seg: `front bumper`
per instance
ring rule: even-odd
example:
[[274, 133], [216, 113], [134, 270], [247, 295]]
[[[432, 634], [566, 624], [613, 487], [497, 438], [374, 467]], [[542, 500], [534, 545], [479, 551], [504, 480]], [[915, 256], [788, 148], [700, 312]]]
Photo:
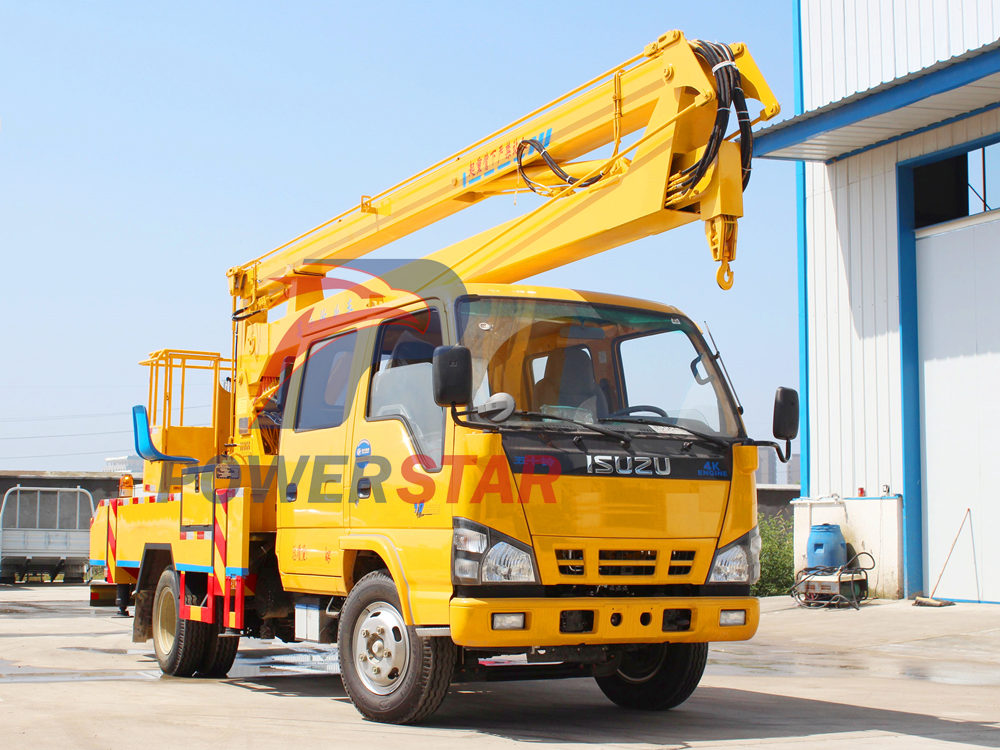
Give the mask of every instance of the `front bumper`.
[[[496, 598], [492, 599], [456, 598], [450, 602], [450, 636], [456, 644], [467, 647], [537, 647], [563, 645], [580, 645], [747, 640], [756, 632], [759, 619], [759, 603], [755, 597], [738, 597], [584, 598]], [[589, 632], [560, 632], [563, 612], [593, 611], [593, 629]], [[525, 613], [525, 628], [520, 630], [493, 630], [492, 623], [493, 613]], [[690, 610], [690, 625], [686, 629], [664, 631], [664, 610]], [[744, 625], [720, 625], [721, 610], [746, 610]]]

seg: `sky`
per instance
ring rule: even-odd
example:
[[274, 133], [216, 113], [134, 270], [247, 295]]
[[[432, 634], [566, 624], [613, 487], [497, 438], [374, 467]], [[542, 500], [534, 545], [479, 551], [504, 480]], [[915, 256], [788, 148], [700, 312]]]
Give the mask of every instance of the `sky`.
[[[105, 457], [131, 453], [130, 407], [146, 401], [147, 373], [137, 363], [153, 350], [170, 347], [228, 352], [230, 326], [226, 272], [356, 204], [362, 194], [377, 193], [633, 55], [668, 29], [680, 29], [690, 38], [746, 43], [783, 107], [782, 118], [792, 115], [792, 1], [592, 2], [258, 2], [0, 2], [0, 400], [0, 469], [103, 470]], [[548, 272], [530, 282], [635, 296], [676, 305], [699, 323], [708, 322], [746, 409], [744, 417], [751, 436], [769, 439], [774, 388], [798, 385], [794, 166], [757, 159], [745, 200], [732, 291], [721, 292], [700, 222]], [[420, 256], [487, 227], [514, 207], [475, 208], [386, 250], [401, 257]]]

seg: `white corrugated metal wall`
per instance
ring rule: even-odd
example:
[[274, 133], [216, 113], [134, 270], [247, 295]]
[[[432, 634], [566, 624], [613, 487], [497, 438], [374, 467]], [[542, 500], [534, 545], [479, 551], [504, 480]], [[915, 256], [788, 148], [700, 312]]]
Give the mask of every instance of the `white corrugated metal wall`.
[[1000, 111], [995, 110], [874, 149], [829, 165], [809, 163], [806, 167], [807, 246], [809, 250], [808, 291], [810, 397], [809, 401], [811, 494], [853, 496], [861, 486], [869, 495], [878, 494], [882, 484], [889, 484], [891, 493], [902, 492], [902, 458], [896, 186], [896, 163], [1000, 132]]
[[[893, 493], [902, 491], [902, 460], [896, 186], [896, 163], [1000, 131], [1000, 115], [991, 112], [890, 144], [829, 165], [807, 163], [806, 168], [810, 401], [810, 494], [854, 495], [859, 487], [874, 495], [886, 484]], [[807, 111], [1000, 39], [1000, 0], [801, 0], [803, 101]]]
[[895, 79], [992, 42], [1000, 37], [1000, 4], [994, 0], [801, 0], [803, 97], [804, 110], [808, 111]]
[[[901, 358], [897, 164], [1000, 134], [1000, 110], [992, 110], [827, 164], [811, 163], [805, 166], [807, 274], [807, 357], [809, 377], [810, 495], [879, 495], [887, 485], [890, 493], [904, 493], [904, 479], [912, 495], [912, 467], [904, 478], [904, 413]], [[1000, 0], [801, 0], [802, 103], [809, 111], [997, 41], [1000, 36]], [[955, 529], [928, 528], [925, 514], [922, 562], [924, 585], [931, 586], [940, 561], [928, 559], [927, 554], [949, 541]], [[951, 491], [931, 497], [906, 498], [912, 515], [914, 508], [955, 510]], [[922, 561], [908, 559], [921, 551], [912, 549], [905, 564], [907, 572]], [[891, 545], [884, 545], [883, 564], [892, 559]], [[905, 407], [912, 423], [912, 404]]]

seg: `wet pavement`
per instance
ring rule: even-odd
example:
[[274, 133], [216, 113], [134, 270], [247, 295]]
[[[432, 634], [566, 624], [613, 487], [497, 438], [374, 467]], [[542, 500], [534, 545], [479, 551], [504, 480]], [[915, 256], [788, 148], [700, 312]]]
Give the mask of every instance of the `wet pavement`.
[[55, 584], [0, 585], [0, 747], [107, 747], [135, 734], [140, 723], [148, 750], [183, 742], [186, 747], [284, 745], [293, 734], [297, 744], [403, 740], [415, 748], [467, 745], [552, 744], [561, 747], [760, 747], [804, 743], [809, 747], [1000, 747], [1000, 606], [963, 604], [943, 609], [914, 608], [907, 602], [873, 603], [860, 610], [803, 610], [784, 598], [763, 599], [761, 628], [753, 641], [713, 645], [702, 687], [678, 710], [653, 714], [622, 711], [608, 702], [590, 679], [455, 686], [439, 712], [421, 727], [389, 727], [363, 721], [350, 704], [339, 680], [336, 647], [244, 639], [228, 679], [178, 679], [161, 676], [150, 644], [131, 644], [131, 620], [113, 616], [114, 610], [89, 608], [87, 587]]

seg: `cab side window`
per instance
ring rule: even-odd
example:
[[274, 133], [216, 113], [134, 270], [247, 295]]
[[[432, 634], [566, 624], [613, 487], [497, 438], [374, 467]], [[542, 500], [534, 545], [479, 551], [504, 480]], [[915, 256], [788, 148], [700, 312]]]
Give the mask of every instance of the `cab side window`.
[[353, 332], [314, 343], [310, 346], [304, 369], [295, 426], [297, 431], [336, 427], [344, 422], [348, 406], [350, 377], [357, 334]]
[[378, 333], [372, 369], [368, 418], [372, 420], [392, 418], [399, 419], [406, 425], [417, 452], [426, 458], [425, 468], [435, 469], [440, 467], [443, 455], [445, 418], [444, 409], [434, 404], [432, 387], [432, 360], [434, 347], [443, 345], [440, 318], [436, 310], [430, 309], [410, 313], [382, 324]]

